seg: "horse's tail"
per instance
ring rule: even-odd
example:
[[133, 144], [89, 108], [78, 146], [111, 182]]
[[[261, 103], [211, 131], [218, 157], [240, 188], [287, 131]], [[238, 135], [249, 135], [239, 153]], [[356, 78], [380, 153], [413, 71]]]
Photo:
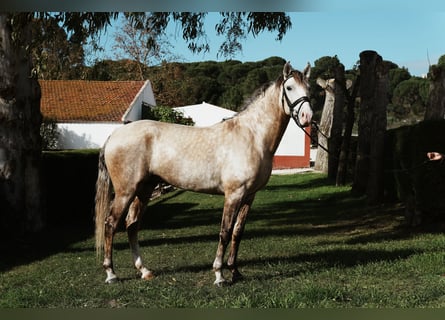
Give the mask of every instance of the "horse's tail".
[[110, 211], [110, 207], [112, 198], [112, 188], [111, 181], [107, 167], [106, 168], [104, 153], [105, 145], [100, 151], [98, 167], [98, 177], [96, 183], [95, 211], [95, 234], [96, 250], [97, 256], [101, 255], [103, 249], [105, 238], [105, 218], [109, 215]]

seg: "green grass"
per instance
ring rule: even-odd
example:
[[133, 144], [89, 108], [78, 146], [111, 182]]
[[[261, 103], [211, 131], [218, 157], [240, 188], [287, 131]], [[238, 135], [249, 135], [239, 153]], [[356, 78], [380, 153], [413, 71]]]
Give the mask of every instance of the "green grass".
[[9, 249], [0, 261], [0, 307], [74, 307], [79, 308], [102, 307], [155, 307], [159, 308], [180, 307], [233, 307], [280, 307], [285, 308], [314, 307], [445, 307], [445, 266], [444, 262], [445, 236], [439, 232], [411, 230], [403, 228], [402, 209], [396, 205], [367, 207], [364, 200], [351, 197], [349, 187], [334, 187], [328, 184], [323, 175], [312, 173], [284, 176], [273, 176], [266, 189], [258, 193], [248, 220], [239, 255], [240, 270], [246, 278], [234, 285], [220, 288], [213, 286], [214, 275], [211, 269], [217, 244], [223, 197], [179, 191], [167, 194], [150, 203], [142, 224], [140, 239], [143, 256], [147, 264], [157, 275], [152, 281], [141, 281], [132, 264], [126, 234], [122, 227], [115, 237], [114, 256], [116, 272], [122, 281], [111, 286], [104, 283], [105, 275], [95, 254], [92, 229], [84, 230], [67, 226], [38, 239], [20, 242], [21, 253]]

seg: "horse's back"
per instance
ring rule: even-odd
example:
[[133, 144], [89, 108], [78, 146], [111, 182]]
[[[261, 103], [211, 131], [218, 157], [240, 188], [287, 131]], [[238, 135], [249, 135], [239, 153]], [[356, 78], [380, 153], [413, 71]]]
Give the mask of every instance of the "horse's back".
[[219, 172], [214, 170], [217, 160], [216, 152], [217, 136], [213, 127], [202, 128], [145, 120], [140, 120], [126, 125], [114, 131], [105, 147], [106, 161], [116, 168], [115, 173], [122, 172], [127, 178], [136, 175], [135, 179], [143, 179], [151, 175], [159, 176], [166, 181], [181, 188], [216, 193], [221, 192]]
[[129, 179], [138, 180], [145, 179], [151, 175], [157, 176], [171, 184], [184, 189], [210, 193], [224, 193], [227, 188], [236, 188], [237, 184], [243, 184], [250, 189], [257, 189], [266, 183], [270, 175], [272, 158], [265, 161], [264, 156], [252, 148], [252, 137], [242, 132], [232, 123], [222, 123], [208, 127], [194, 127], [147, 120], [141, 120], [124, 126], [116, 130], [110, 138], [106, 146], [106, 161], [113, 162], [116, 167], [115, 173]]

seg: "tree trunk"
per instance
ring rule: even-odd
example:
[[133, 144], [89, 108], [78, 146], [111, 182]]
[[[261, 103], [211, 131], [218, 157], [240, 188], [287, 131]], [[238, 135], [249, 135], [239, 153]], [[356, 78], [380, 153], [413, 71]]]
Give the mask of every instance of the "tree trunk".
[[433, 65], [430, 69], [429, 75], [430, 81], [430, 94], [429, 99], [426, 110], [424, 119], [426, 120], [445, 119], [445, 67], [437, 65]]
[[40, 196], [40, 175], [41, 141], [39, 130], [41, 121], [40, 104], [40, 89], [37, 79], [31, 76], [32, 72], [30, 58], [24, 45], [19, 44], [30, 43], [30, 20], [31, 15], [25, 14], [14, 14], [14, 26], [12, 23], [11, 14], [0, 13], [0, 55], [2, 63], [0, 65], [0, 202], [0, 228], [3, 235], [8, 234], [20, 235], [28, 231], [39, 231], [43, 226], [42, 200]]
[[351, 140], [354, 122], [355, 120], [355, 114], [354, 109], [355, 105], [355, 101], [357, 94], [359, 83], [359, 77], [358, 77], [354, 84], [351, 95], [348, 92], [348, 85], [345, 85], [343, 88], [346, 98], [346, 103], [347, 107], [345, 121], [345, 127], [342, 141], [337, 174], [336, 181], [336, 186], [345, 185], [346, 183], [349, 157], [351, 145]]
[[386, 109], [388, 101], [388, 93], [389, 77], [388, 68], [380, 56], [374, 51], [363, 51], [360, 55], [360, 96], [361, 100], [358, 127], [358, 136], [357, 155], [354, 180], [352, 188], [353, 193], [360, 195], [367, 194], [369, 203], [377, 202], [381, 198], [383, 187], [383, 161], [384, 133], [386, 129]]
[[330, 153], [328, 163], [328, 178], [332, 181], [336, 181], [342, 138], [343, 125], [344, 115], [345, 97], [345, 93], [342, 87], [346, 82], [344, 72], [345, 72], [343, 64], [339, 64], [335, 70], [335, 85], [334, 92], [335, 96], [334, 107], [332, 122], [331, 135], [329, 141], [329, 151]]
[[319, 126], [318, 139], [318, 146], [314, 168], [315, 170], [320, 171], [324, 173], [328, 173], [328, 153], [322, 148], [319, 146], [328, 147], [328, 139], [331, 135], [331, 131], [335, 99], [334, 94], [335, 83], [335, 79], [323, 80], [325, 79], [317, 78], [317, 84], [324, 89], [325, 93], [325, 99], [322, 113]]
[[387, 123], [387, 110], [389, 91], [389, 66], [385, 61], [379, 60], [376, 66], [376, 75], [375, 104], [372, 117], [371, 127], [370, 156], [370, 166], [369, 175], [366, 193], [368, 199], [368, 203], [375, 204], [383, 201], [384, 193], [384, 155], [385, 135]]

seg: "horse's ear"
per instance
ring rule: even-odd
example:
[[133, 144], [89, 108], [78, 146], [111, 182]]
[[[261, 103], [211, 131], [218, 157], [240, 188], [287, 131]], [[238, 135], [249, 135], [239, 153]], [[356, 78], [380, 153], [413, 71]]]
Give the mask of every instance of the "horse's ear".
[[309, 80], [311, 69], [310, 63], [308, 62], [306, 67], [303, 72], [303, 74], [307, 80], [308, 78]]
[[285, 63], [283, 70], [283, 77], [286, 79], [291, 73], [293, 69], [290, 63], [290, 61], [289, 61]]

